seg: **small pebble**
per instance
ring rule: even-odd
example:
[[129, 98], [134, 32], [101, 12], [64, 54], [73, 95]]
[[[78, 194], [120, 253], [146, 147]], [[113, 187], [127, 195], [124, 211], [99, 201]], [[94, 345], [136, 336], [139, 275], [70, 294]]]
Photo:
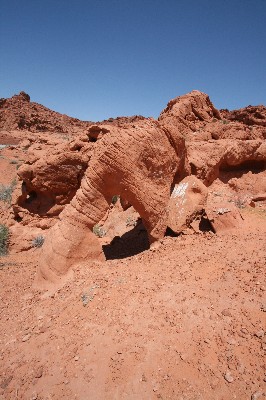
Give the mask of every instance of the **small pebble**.
[[74, 360], [77, 361], [79, 360], [79, 356], [75, 356]]
[[143, 382], [147, 382], [147, 378], [146, 378], [145, 374], [142, 374], [141, 381]]
[[237, 343], [235, 339], [233, 338], [228, 338], [227, 341], [228, 344], [232, 345], [236, 345]]
[[255, 333], [255, 336], [259, 338], [262, 338], [264, 335], [264, 331], [263, 330], [259, 330], [259, 331]]
[[221, 314], [224, 316], [227, 316], [232, 317], [232, 314], [230, 310], [228, 309], [224, 309], [226, 310], [223, 310]]
[[34, 373], [35, 378], [41, 378], [43, 374], [43, 367], [40, 367], [36, 369], [35, 374]]
[[243, 338], [247, 338], [249, 334], [248, 330], [246, 328], [242, 328], [242, 330], [241, 328], [238, 334], [239, 336]]
[[261, 306], [261, 310], [264, 312], [266, 312], [266, 303], [263, 303]]
[[254, 393], [253, 393], [251, 397], [251, 400], [258, 400], [263, 394], [263, 392], [262, 391], [258, 391]]
[[225, 380], [229, 383], [232, 383], [234, 380], [233, 376], [231, 375], [230, 371], [227, 371], [224, 376]]
[[245, 366], [244, 365], [240, 363], [237, 368], [239, 373], [242, 374], [245, 372]]
[[31, 334], [27, 334], [22, 338], [22, 342], [26, 342], [27, 341], [31, 338]]

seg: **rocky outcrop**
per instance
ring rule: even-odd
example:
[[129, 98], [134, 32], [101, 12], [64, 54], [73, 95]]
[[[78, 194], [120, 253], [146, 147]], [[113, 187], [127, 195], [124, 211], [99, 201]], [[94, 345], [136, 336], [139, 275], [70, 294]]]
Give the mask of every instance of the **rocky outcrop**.
[[238, 110], [231, 111], [227, 110], [217, 110], [210, 100], [208, 95], [197, 91], [193, 91], [183, 96], [180, 96], [170, 101], [165, 109], [161, 113], [158, 119], [162, 125], [168, 127], [169, 130], [181, 132], [185, 137], [187, 141], [207, 141], [213, 139], [217, 140], [222, 139], [234, 139], [245, 140], [266, 139], [266, 106], [251, 106]]
[[188, 140], [193, 140], [198, 137], [202, 138], [202, 134], [201, 130], [206, 126], [206, 124], [214, 120], [220, 120], [221, 118], [219, 111], [214, 106], [210, 100], [208, 95], [195, 90], [187, 94], [176, 98], [170, 101], [165, 109], [161, 113], [158, 119], [160, 123], [169, 130], [172, 134], [176, 132], [183, 135]]
[[[39, 277], [45, 280], [56, 281], [66, 274], [74, 262], [87, 258], [103, 260], [103, 255], [97, 239], [91, 231], [107, 212], [113, 196], [120, 195], [124, 209], [133, 206], [140, 216], [152, 243], [163, 236], [167, 227], [177, 233], [181, 232], [206, 210], [214, 230], [218, 231], [225, 226], [232, 226], [240, 221], [237, 210], [224, 211], [230, 208], [220, 205], [213, 209], [209, 199], [206, 206], [207, 189], [218, 177], [236, 189], [238, 186], [233, 177], [247, 171], [264, 171], [266, 158], [265, 136], [265, 106], [258, 106], [232, 111], [216, 109], [207, 95], [198, 91], [192, 92], [171, 100], [160, 115], [158, 121], [140, 116], [116, 118], [93, 124], [79, 121], [53, 112], [35, 103], [31, 103], [29, 97], [23, 93], [10, 99], [0, 101], [0, 127], [16, 129], [24, 133], [30, 131], [39, 132], [46, 131], [71, 133], [73, 140], [61, 145], [59, 135], [57, 139], [44, 136], [38, 138], [38, 143], [29, 136], [19, 145], [28, 155], [26, 163], [18, 169], [19, 182], [17, 191], [13, 197], [14, 201], [13, 210], [18, 223], [26, 225], [29, 219], [38, 216], [39, 220], [34, 226], [41, 229], [52, 227], [48, 232], [41, 252]], [[184, 197], [176, 196], [183, 184], [187, 185]], [[50, 218], [53, 222], [40, 224]]]
[[203, 214], [207, 200], [208, 192], [207, 188], [200, 180], [193, 176], [185, 177], [179, 184], [176, 184], [171, 194], [170, 200], [168, 206], [168, 227], [175, 233], [180, 233], [186, 229], [191, 223], [194, 219]]
[[[14, 216], [15, 220], [19, 220], [21, 224], [28, 225], [35, 216], [46, 219], [57, 217], [63, 209], [65, 205], [69, 203], [76, 193], [81, 184], [81, 180], [87, 168], [92, 151], [93, 146], [85, 135], [84, 139], [75, 140], [66, 144], [62, 144], [51, 142], [43, 144], [35, 143], [28, 143], [27, 160], [17, 171], [18, 176], [16, 190], [12, 195]], [[44, 226], [41, 222], [34, 226]], [[50, 226], [47, 222], [45, 226]], [[26, 144], [22, 141], [22, 145]]]
[[205, 185], [209, 186], [213, 181], [219, 177], [221, 171], [246, 170], [264, 170], [266, 165], [266, 142], [261, 140], [244, 140], [246, 141], [236, 140], [232, 141], [226, 140], [221, 140], [217, 141], [211, 141], [191, 142], [187, 144], [187, 152], [191, 173], [203, 181]]
[[97, 238], [85, 223], [82, 217], [82, 214], [78, 214], [72, 206], [68, 206], [69, 215], [63, 218], [49, 230], [49, 234], [47, 234], [41, 252], [39, 262], [39, 267], [37, 277], [38, 284], [45, 287], [46, 283], [57, 283], [64, 282], [67, 275], [71, 272], [70, 268], [76, 263], [86, 259], [102, 261], [105, 259], [102, 250], [102, 248]]
[[209, 221], [215, 233], [220, 233], [240, 226], [243, 220], [240, 210], [236, 207], [235, 203], [231, 201], [232, 200], [224, 197], [221, 197], [214, 192], [210, 192], [208, 196], [207, 204], [205, 206], [205, 211]]
[[186, 95], [178, 97], [170, 101], [159, 117], [160, 124], [168, 129], [173, 135], [181, 133], [186, 138], [187, 161], [188, 165], [184, 173], [188, 175], [193, 174], [207, 185], [210, 185], [213, 181], [219, 177], [221, 170], [250, 169], [261, 170], [265, 169], [266, 152], [265, 148], [266, 128], [266, 107], [262, 106], [253, 107], [249, 106], [240, 110], [231, 111], [225, 110], [218, 111], [211, 102], [207, 95], [198, 91], [193, 91]]
[[46, 131], [50, 132], [73, 133], [81, 132], [91, 125], [91, 122], [86, 122], [78, 120], [79, 119], [69, 117], [51, 110], [37, 103], [30, 101], [30, 96], [24, 92], [20, 92], [19, 94], [7, 99], [0, 99], [0, 130], [27, 130], [33, 132], [42, 132]]
[[40, 276], [46, 280], [56, 281], [68, 271], [73, 261], [73, 255], [78, 247], [80, 254], [88, 254], [89, 241], [95, 249], [93, 257], [100, 252], [90, 234], [85, 242], [84, 238], [84, 231], [89, 232], [97, 222], [101, 220], [108, 208], [113, 196], [118, 194], [132, 205], [140, 215], [149, 235], [151, 242], [163, 237], [168, 224], [167, 205], [169, 200], [170, 190], [176, 172], [183, 167], [183, 153], [185, 149], [184, 142], [180, 134], [173, 137], [169, 132], [161, 128], [157, 121], [150, 119], [137, 122], [123, 129], [115, 127], [112, 132], [105, 133], [95, 148], [79, 190], [71, 202], [59, 216], [60, 220], [50, 231], [48, 237], [43, 246], [40, 261]]
[[227, 110], [221, 110], [222, 115], [228, 120], [231, 121], [236, 121], [240, 122], [245, 125], [250, 126], [259, 126], [266, 127], [266, 107], [262, 105], [258, 105], [260, 106], [250, 106], [240, 109], [231, 111]]

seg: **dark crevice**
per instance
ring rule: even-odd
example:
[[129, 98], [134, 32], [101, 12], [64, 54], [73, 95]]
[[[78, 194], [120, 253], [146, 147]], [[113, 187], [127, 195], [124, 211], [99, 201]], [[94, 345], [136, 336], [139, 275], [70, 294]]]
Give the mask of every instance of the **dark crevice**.
[[165, 236], [174, 237], [176, 237], [180, 235], [176, 233], [175, 233], [171, 228], [167, 227], [165, 234]]
[[209, 220], [206, 215], [203, 215], [201, 218], [199, 225], [199, 230], [203, 232], [211, 232], [215, 233], [215, 232]]
[[35, 191], [31, 191], [27, 196], [26, 200], [25, 201], [26, 204], [30, 204], [31, 203], [35, 200], [37, 199], [37, 193]]
[[196, 166], [192, 163], [190, 163], [191, 173], [191, 174], [196, 176], [197, 174], [197, 170]]
[[220, 171], [230, 172], [235, 171], [244, 171], [242, 172], [249, 171], [254, 172], [254, 173], [263, 171], [264, 170], [266, 166], [266, 162], [263, 160], [260, 161], [256, 160], [248, 160], [236, 165], [229, 165], [226, 163], [222, 163], [220, 166]]
[[51, 197], [43, 195], [34, 191], [30, 191], [27, 195], [28, 196], [23, 196], [18, 202], [18, 206], [28, 210], [29, 212], [33, 214], [37, 214], [44, 217], [55, 204], [55, 199]]
[[250, 160], [241, 164], [234, 166], [229, 165], [224, 163], [220, 166], [219, 171], [219, 178], [222, 182], [227, 184], [231, 178], [240, 178], [249, 172], [256, 174], [260, 173], [264, 171], [266, 167], [266, 162], [264, 161], [258, 161]]

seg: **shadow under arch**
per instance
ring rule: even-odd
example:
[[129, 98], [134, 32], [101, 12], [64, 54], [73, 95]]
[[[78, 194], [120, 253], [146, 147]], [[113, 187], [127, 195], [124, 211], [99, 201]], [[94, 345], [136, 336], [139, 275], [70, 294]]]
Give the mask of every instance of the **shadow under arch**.
[[117, 236], [112, 240], [110, 244], [102, 246], [106, 259], [107, 260], [121, 259], [133, 256], [138, 254], [150, 248], [150, 245], [147, 231], [142, 222], [141, 219], [139, 219], [136, 226], [131, 230], [127, 232], [121, 236]]

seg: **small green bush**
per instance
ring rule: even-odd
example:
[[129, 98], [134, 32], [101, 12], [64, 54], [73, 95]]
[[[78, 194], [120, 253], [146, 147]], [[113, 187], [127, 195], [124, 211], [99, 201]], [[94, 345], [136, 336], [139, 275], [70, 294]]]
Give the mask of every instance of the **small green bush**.
[[236, 207], [240, 209], [245, 208], [245, 201], [242, 199], [238, 197], [235, 201], [234, 204], [235, 202]]
[[42, 247], [43, 244], [45, 239], [44, 238], [42, 235], [37, 236], [35, 239], [32, 240], [32, 246], [38, 248]]
[[118, 195], [114, 195], [112, 198], [112, 202], [111, 200], [112, 204], [117, 204], [115, 203], [119, 200], [120, 196]]
[[126, 221], [126, 225], [127, 227], [130, 226], [135, 226], [137, 225], [137, 221], [135, 220], [130, 216], [129, 216]]
[[11, 183], [10, 185], [6, 185], [0, 184], [0, 200], [5, 202], [9, 204], [11, 203], [12, 195], [14, 189], [16, 185], [16, 180], [14, 179]]
[[0, 224], [0, 256], [3, 256], [7, 254], [8, 252], [8, 246], [9, 232], [9, 228], [2, 224]]
[[106, 231], [100, 226], [97, 223], [93, 228], [93, 232], [96, 236], [101, 238], [105, 236], [106, 235]]

